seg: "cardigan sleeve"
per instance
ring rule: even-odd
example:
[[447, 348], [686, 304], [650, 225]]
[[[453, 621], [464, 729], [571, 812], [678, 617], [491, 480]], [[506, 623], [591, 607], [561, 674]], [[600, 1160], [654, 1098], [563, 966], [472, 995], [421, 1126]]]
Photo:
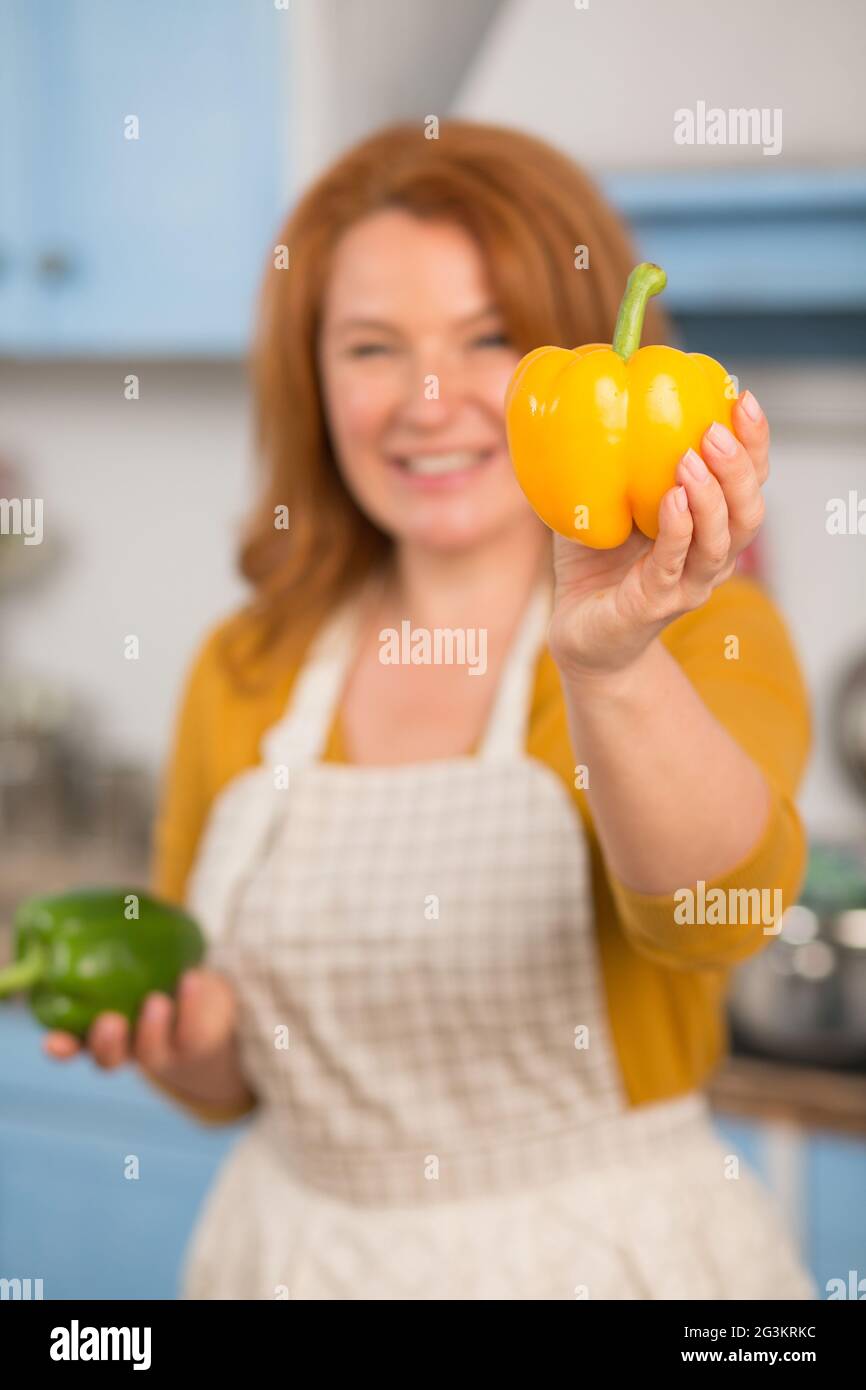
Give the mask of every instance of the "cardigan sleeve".
[[[179, 709], [174, 726], [168, 759], [163, 769], [154, 828], [150, 873], [151, 890], [157, 895], [180, 904], [184, 901], [187, 879], [217, 784], [207, 750], [212, 749], [220, 691], [219, 667], [216, 658], [216, 644], [220, 628], [215, 628], [206, 636], [189, 665], [184, 678]], [[179, 1090], [143, 1071], [148, 1082], [197, 1120], [206, 1125], [220, 1125], [234, 1122], [252, 1111], [256, 1105], [224, 1106], [192, 1100]]]
[[[703, 608], [680, 619], [664, 632], [662, 639], [714, 715], [765, 773], [771, 801], [763, 832], [747, 856], [726, 873], [687, 887], [705, 905], [696, 915], [706, 920], [693, 923], [682, 920], [685, 895], [646, 895], [633, 890], [607, 871], [621, 926], [636, 951], [667, 967], [691, 969], [731, 966], [762, 949], [778, 931], [778, 914], [796, 901], [805, 873], [807, 853], [806, 833], [794, 801], [811, 743], [811, 721], [805, 685], [785, 622], [768, 596], [752, 581], [737, 576], [718, 588]], [[713, 903], [721, 906], [715, 921]]]
[[179, 903], [184, 899], [186, 881], [214, 791], [208, 752], [215, 723], [214, 712], [218, 696], [218, 673], [213, 652], [215, 636], [212, 632], [202, 642], [185, 673], [168, 756], [162, 770], [153, 834], [150, 874], [151, 889], [157, 895]]

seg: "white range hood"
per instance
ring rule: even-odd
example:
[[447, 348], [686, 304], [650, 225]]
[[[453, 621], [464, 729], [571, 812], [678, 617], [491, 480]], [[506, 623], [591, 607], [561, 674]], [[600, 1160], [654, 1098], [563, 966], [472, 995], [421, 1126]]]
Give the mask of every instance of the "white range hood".
[[[851, 0], [783, 0], [726, 0], [725, 4], [700, 4], [688, 0], [504, 0], [457, 92], [453, 113], [522, 128], [544, 136], [593, 169], [666, 170], [742, 166], [765, 170], [831, 164], [841, 166], [866, 162], [866, 85], [853, 54], [866, 50], [866, 7]], [[783, 114], [782, 152], [769, 158], [754, 146], [678, 146], [673, 141], [674, 112], [700, 103], [723, 109], [778, 108]]]

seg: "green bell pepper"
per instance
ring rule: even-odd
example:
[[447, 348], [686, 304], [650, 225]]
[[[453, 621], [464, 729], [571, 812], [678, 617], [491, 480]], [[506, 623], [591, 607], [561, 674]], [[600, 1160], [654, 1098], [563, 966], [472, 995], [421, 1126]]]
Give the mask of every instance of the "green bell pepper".
[[20, 905], [14, 919], [16, 942], [14, 962], [0, 972], [0, 997], [19, 991], [29, 991], [29, 1004], [37, 1019], [46, 1027], [66, 1030], [83, 1039], [97, 1013], [117, 1010], [133, 1022], [146, 995], [152, 991], [171, 993], [181, 973], [199, 962], [205, 953], [205, 942], [196, 921], [180, 909], [137, 890], [102, 888], [49, 896], [33, 896]]

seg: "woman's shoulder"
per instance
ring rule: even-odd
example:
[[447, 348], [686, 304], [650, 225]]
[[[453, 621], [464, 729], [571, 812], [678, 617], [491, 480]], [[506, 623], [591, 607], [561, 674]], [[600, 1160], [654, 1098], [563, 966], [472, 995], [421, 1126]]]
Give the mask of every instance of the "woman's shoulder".
[[[777, 664], [782, 658], [794, 668], [798, 668], [795, 646], [786, 618], [772, 597], [759, 582], [746, 576], [735, 575], [715, 589], [704, 604], [678, 618], [662, 631], [659, 639], [681, 663], [688, 665], [706, 658], [728, 662], [742, 658], [748, 665]], [[549, 651], [545, 648], [536, 671], [533, 705], [534, 712], [540, 716], [562, 700], [558, 673]]]
[[300, 646], [274, 640], [261, 616], [248, 605], [239, 606], [217, 617], [206, 627], [193, 647], [186, 666], [186, 685], [188, 696], [206, 701], [210, 705], [268, 705], [288, 692], [300, 667], [303, 652]]
[[271, 646], [262, 649], [262, 628], [247, 609], [238, 608], [210, 622], [191, 651], [182, 681], [175, 742], [176, 778], [193, 780], [204, 805], [233, 777], [259, 761], [261, 736], [280, 719], [286, 709], [301, 663], [289, 656], [278, 657]]
[[[729, 661], [742, 659], [751, 664], [775, 663], [783, 656], [796, 665], [795, 647], [787, 619], [773, 597], [758, 580], [742, 575], [736, 574], [715, 589], [704, 604], [674, 621], [661, 633], [661, 640], [677, 658], [686, 660], [703, 652]], [[718, 651], [719, 641], [725, 645]]]
[[780, 612], [778, 606], [766, 586], [759, 580], [749, 575], [736, 572], [729, 579], [717, 586], [702, 606], [685, 615], [682, 621], [690, 619], [699, 619], [701, 615], [711, 614], [720, 609], [730, 610], [736, 608], [744, 611], [749, 610], [771, 617], [780, 617]]
[[[660, 638], [716, 717], [788, 795], [792, 797], [804, 771], [812, 741], [812, 717], [808, 691], [794, 643], [781, 610], [758, 581], [736, 575], [717, 588], [702, 607], [679, 618], [663, 631]], [[537, 665], [527, 745], [529, 754], [550, 767], [571, 791], [586, 828], [592, 831], [592, 819], [585, 792], [579, 789], [568, 727], [566, 705], [558, 670], [546, 646]]]
[[745, 745], [756, 759], [777, 771], [787, 787], [795, 786], [804, 767], [813, 736], [811, 703], [806, 678], [788, 621], [770, 593], [755, 579], [736, 575], [717, 588], [701, 608], [683, 616], [662, 633], [661, 639], [719, 720]]

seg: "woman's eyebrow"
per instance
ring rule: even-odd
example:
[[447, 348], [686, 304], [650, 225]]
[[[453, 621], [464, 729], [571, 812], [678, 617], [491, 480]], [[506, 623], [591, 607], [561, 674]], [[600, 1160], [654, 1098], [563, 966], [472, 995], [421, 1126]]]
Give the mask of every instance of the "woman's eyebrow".
[[373, 318], [349, 317], [338, 322], [333, 326], [338, 330], [361, 327], [377, 329], [394, 333], [398, 332], [397, 328], [387, 321]]
[[[337, 331], [356, 328], [374, 329], [399, 334], [400, 330], [397, 326], [388, 321], [369, 317], [356, 317], [352, 316], [341, 320], [334, 325]], [[497, 305], [491, 304], [453, 321], [456, 326], [465, 326], [475, 322], [495, 315], [499, 316], [502, 312]]]

